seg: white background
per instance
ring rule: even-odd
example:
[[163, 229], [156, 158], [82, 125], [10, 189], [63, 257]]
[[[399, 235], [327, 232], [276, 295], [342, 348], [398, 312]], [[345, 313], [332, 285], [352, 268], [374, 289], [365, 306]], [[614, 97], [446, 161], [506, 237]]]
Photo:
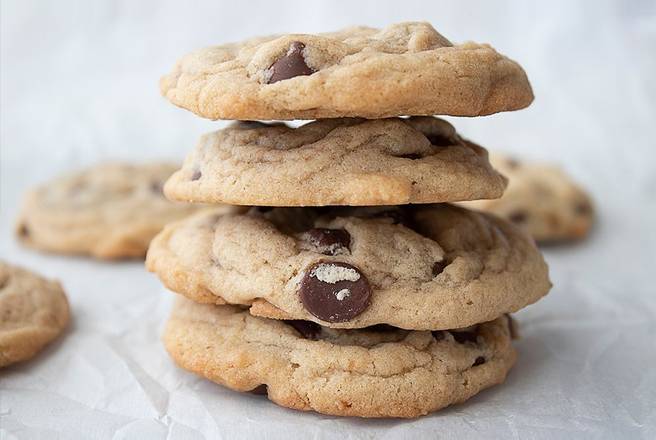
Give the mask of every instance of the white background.
[[[17, 1], [1, 2], [0, 125], [0, 257], [60, 279], [70, 296], [74, 320], [65, 336], [33, 361], [0, 372], [0, 438], [235, 438], [239, 436], [325, 438], [337, 435], [347, 438], [472, 438], [491, 436], [506, 438], [656, 438], [656, 3], [652, 1], [447, 2], [391, 1]], [[546, 299], [518, 314], [524, 337], [516, 344], [521, 355], [506, 384], [483, 393], [465, 404], [413, 421], [373, 421], [335, 418], [277, 408], [265, 399], [234, 393], [174, 368], [158, 340], [172, 297], [138, 262], [109, 264], [74, 258], [41, 255], [18, 247], [11, 230], [23, 190], [63, 171], [110, 158], [143, 159], [165, 157], [182, 158], [202, 133], [221, 126], [171, 106], [159, 96], [157, 82], [179, 56], [195, 48], [266, 33], [327, 31], [354, 24], [381, 26], [402, 20], [427, 20], [452, 41], [487, 41], [525, 66], [537, 98], [529, 110], [483, 118], [454, 120], [460, 132], [487, 147], [514, 151], [526, 157], [558, 161], [592, 192], [598, 209], [598, 224], [587, 243], [545, 249], [555, 287]]]

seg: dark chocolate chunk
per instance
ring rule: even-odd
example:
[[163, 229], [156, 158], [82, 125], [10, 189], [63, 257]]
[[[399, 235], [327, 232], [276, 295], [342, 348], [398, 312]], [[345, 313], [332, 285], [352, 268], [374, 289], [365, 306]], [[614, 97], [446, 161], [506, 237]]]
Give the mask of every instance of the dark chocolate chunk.
[[485, 358], [481, 356], [480, 356], [476, 358], [472, 366], [474, 367], [480, 365], [484, 364], [485, 362]]
[[509, 220], [514, 223], [518, 224], [523, 223], [527, 220], [528, 216], [527, 212], [521, 211], [517, 211], [512, 213], [509, 215]]
[[300, 284], [299, 292], [300, 298], [306, 310], [318, 318], [328, 322], [345, 322], [359, 315], [368, 307], [371, 294], [371, 289], [368, 281], [364, 274], [356, 267], [342, 262], [318, 262], [307, 268]]
[[250, 393], [257, 395], [268, 395], [268, 388], [266, 384], [262, 384], [250, 390]]
[[342, 253], [345, 249], [350, 251], [350, 247], [351, 235], [344, 229], [314, 228], [307, 231], [305, 235], [310, 243], [321, 253], [327, 255], [334, 255]]
[[191, 178], [192, 181], [196, 181], [200, 179], [202, 175], [202, 174], [200, 170], [195, 170], [192, 175]]
[[449, 331], [457, 342], [462, 344], [468, 342], [477, 343], [477, 333], [474, 329], [474, 331]]
[[313, 340], [317, 340], [321, 332], [321, 326], [311, 321], [299, 320], [286, 320], [285, 322], [296, 330], [303, 338]]
[[299, 76], [312, 75], [315, 71], [307, 65], [303, 53], [305, 46], [302, 42], [292, 42], [286, 54], [277, 60], [269, 67], [268, 71], [270, 74], [268, 81], [269, 84]]
[[439, 262], [435, 262], [432, 268], [432, 276], [436, 276], [442, 273], [445, 268], [447, 267], [448, 263], [446, 260], [443, 260]]

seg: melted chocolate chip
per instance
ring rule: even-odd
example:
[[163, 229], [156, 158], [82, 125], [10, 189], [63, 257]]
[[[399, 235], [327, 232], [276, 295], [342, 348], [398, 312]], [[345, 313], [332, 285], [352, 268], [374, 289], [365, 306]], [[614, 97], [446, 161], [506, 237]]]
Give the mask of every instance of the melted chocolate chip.
[[477, 331], [450, 331], [454, 339], [459, 343], [463, 344], [468, 342], [477, 343]]
[[527, 220], [528, 216], [527, 212], [521, 211], [517, 211], [512, 213], [509, 215], [509, 220], [514, 223], [518, 224], [523, 223]]
[[436, 331], [431, 331], [432, 335], [436, 341], [440, 341], [444, 339], [445, 337], [445, 332], [440, 330]]
[[433, 146], [440, 146], [440, 147], [453, 145], [456, 144], [456, 141], [450, 137], [440, 133], [423, 133]]
[[300, 283], [299, 294], [305, 309], [318, 318], [328, 322], [345, 322], [359, 315], [368, 307], [371, 294], [371, 289], [368, 281], [364, 274], [356, 267], [342, 262], [319, 262], [308, 267]]
[[202, 174], [200, 170], [195, 170], [192, 175], [191, 178], [192, 181], [196, 181], [200, 179], [202, 175]]
[[317, 340], [321, 332], [321, 326], [311, 321], [299, 320], [286, 320], [285, 322], [296, 330], [303, 338], [313, 340]]
[[305, 44], [297, 41], [296, 42], [292, 42], [286, 54], [274, 62], [268, 69], [270, 76], [267, 83], [269, 84], [299, 76], [311, 75], [316, 71], [308, 66], [303, 55], [303, 51], [305, 48]]
[[472, 366], [474, 367], [477, 366], [484, 364], [486, 361], [484, 357], [480, 356], [476, 358]]
[[344, 253], [345, 250], [350, 251], [351, 235], [344, 229], [313, 228], [307, 231], [305, 235], [312, 246], [314, 246], [321, 253], [327, 255], [334, 255]]
[[250, 393], [257, 395], [268, 395], [268, 388], [266, 384], [262, 384], [250, 390]]
[[442, 273], [445, 268], [447, 267], [448, 263], [446, 260], [443, 260], [439, 262], [435, 262], [432, 268], [432, 274], [434, 277]]

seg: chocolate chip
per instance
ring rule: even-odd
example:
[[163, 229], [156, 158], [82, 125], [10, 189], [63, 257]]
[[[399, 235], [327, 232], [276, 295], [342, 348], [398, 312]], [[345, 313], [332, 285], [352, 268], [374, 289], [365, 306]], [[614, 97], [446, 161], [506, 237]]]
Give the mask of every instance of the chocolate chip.
[[444, 339], [445, 338], [445, 334], [444, 331], [438, 330], [440, 331], [431, 331], [432, 335], [436, 341], [440, 341]]
[[468, 342], [477, 343], [477, 331], [450, 331], [454, 339], [459, 343], [463, 344]]
[[315, 71], [307, 65], [303, 53], [305, 46], [303, 43], [296, 41], [297, 42], [292, 42], [286, 54], [277, 60], [269, 67], [268, 72], [271, 73], [267, 82], [269, 84], [299, 76], [312, 75]]
[[523, 223], [527, 220], [528, 216], [527, 212], [521, 211], [517, 211], [512, 213], [509, 215], [509, 220], [514, 223], [518, 224]]
[[294, 328], [303, 338], [313, 340], [317, 340], [321, 332], [321, 326], [311, 321], [299, 320], [286, 320], [284, 322]]
[[299, 291], [300, 298], [305, 308], [313, 315], [320, 319], [330, 322], [342, 322], [347, 321], [359, 315], [368, 307], [371, 294], [371, 289], [367, 279], [357, 267], [341, 262], [319, 262], [308, 267], [301, 281]]
[[474, 367], [477, 366], [484, 364], [486, 361], [484, 357], [480, 356], [476, 358], [472, 366]]
[[257, 395], [268, 395], [268, 388], [266, 384], [262, 384], [250, 390], [250, 393]]
[[434, 277], [442, 273], [445, 268], [447, 267], [448, 263], [446, 260], [443, 260], [439, 262], [435, 262], [432, 268], [432, 274]]
[[307, 231], [304, 235], [313, 247], [314, 246], [321, 253], [327, 255], [335, 255], [344, 253], [345, 250], [350, 252], [350, 245], [351, 237], [349, 233], [344, 229], [313, 228]]
[[453, 145], [457, 143], [455, 140], [450, 137], [440, 133], [423, 133], [433, 146], [440, 146], [440, 147]]
[[191, 178], [192, 181], [196, 181], [200, 179], [202, 175], [202, 174], [200, 170], [195, 170], [192, 175]]

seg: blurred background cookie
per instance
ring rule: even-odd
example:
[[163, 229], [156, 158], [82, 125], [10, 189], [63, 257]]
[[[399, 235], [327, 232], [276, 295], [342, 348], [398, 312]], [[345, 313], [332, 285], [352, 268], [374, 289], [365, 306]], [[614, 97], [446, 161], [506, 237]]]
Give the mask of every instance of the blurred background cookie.
[[462, 202], [461, 205], [495, 214], [509, 220], [532, 235], [536, 241], [543, 243], [578, 240], [587, 236], [593, 224], [594, 218], [594, 210], [591, 198], [573, 179], [557, 166], [550, 164], [523, 161], [504, 154], [494, 152], [490, 154], [490, 161], [495, 168], [509, 179], [508, 187], [501, 199]]
[[18, 222], [16, 232], [21, 242], [36, 249], [65, 254], [84, 254], [103, 259], [114, 259], [144, 256], [150, 241], [167, 223], [184, 217], [199, 210], [202, 206], [172, 202], [165, 198], [162, 191], [163, 183], [177, 169], [174, 164], [162, 163], [140, 164], [116, 163], [101, 163], [90, 168], [59, 177], [32, 190], [26, 195]]
[[30, 271], [0, 261], [0, 367], [2, 367], [31, 358], [47, 344], [58, 336], [67, 325], [69, 320], [69, 308], [66, 296], [60, 284], [55, 281], [48, 280]]

